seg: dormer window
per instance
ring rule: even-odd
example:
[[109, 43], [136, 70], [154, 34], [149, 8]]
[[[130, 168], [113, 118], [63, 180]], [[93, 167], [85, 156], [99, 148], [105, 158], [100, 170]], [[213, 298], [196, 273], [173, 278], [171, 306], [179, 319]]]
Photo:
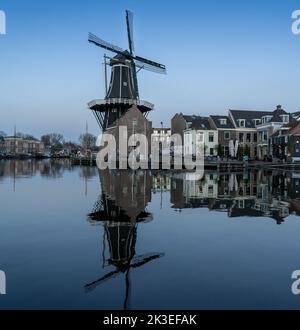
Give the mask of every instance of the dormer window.
[[241, 127], [245, 127], [245, 120], [243, 119], [239, 119], [239, 126]]
[[281, 118], [282, 118], [282, 122], [284, 123], [288, 123], [289, 121], [289, 115], [282, 115]]
[[255, 126], [257, 126], [261, 124], [261, 120], [259, 119], [255, 119], [254, 122], [255, 122]]
[[271, 120], [272, 116], [265, 116], [263, 117], [262, 118], [262, 122], [263, 124], [267, 123]]
[[220, 124], [223, 126], [227, 125], [227, 119], [223, 118], [224, 119], [220, 119]]

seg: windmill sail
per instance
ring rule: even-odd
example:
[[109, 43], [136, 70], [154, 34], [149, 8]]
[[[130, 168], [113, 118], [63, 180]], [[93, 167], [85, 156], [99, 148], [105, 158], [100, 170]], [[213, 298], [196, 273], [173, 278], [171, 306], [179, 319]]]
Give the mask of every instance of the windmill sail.
[[126, 21], [127, 27], [128, 39], [130, 54], [132, 55], [135, 50], [134, 46], [133, 33], [133, 13], [128, 10], [126, 10]]

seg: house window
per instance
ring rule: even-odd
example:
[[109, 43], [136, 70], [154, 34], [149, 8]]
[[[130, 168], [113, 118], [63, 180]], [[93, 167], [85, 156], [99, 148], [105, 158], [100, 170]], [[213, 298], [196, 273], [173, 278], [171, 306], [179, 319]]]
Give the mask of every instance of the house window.
[[240, 142], [244, 142], [244, 133], [240, 133], [239, 136], [239, 140]]
[[251, 142], [251, 133], [247, 133], [246, 138], [246, 142]]
[[225, 119], [220, 119], [220, 124], [224, 126], [225, 125], [227, 125], [227, 119], [223, 118]]
[[204, 140], [204, 136], [203, 132], [199, 132], [197, 135], [197, 141], [198, 143], [202, 143]]
[[229, 140], [230, 138], [230, 132], [224, 132], [224, 138], [225, 140]]
[[209, 142], [214, 142], [214, 133], [209, 133]]
[[214, 149], [212, 148], [210, 148], [210, 156], [214, 156]]
[[289, 121], [289, 115], [282, 115], [284, 116], [280, 116], [282, 117], [282, 121], [285, 123], [288, 123]]
[[258, 138], [257, 133], [254, 133], [253, 136], [253, 142], [257, 142]]

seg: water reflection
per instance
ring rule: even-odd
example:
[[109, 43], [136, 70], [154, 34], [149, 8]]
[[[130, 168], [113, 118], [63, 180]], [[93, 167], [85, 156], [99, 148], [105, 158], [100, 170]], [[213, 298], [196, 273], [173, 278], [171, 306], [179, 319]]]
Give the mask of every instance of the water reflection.
[[[120, 171], [100, 171], [100, 177], [102, 192], [98, 200], [95, 205], [93, 212], [89, 215], [89, 221], [93, 224], [101, 223], [104, 227], [103, 248], [103, 268], [113, 266], [115, 270], [108, 272], [100, 278], [85, 286], [87, 292], [93, 290], [102, 283], [124, 273], [125, 285], [124, 309], [128, 309], [130, 304], [130, 292], [131, 286], [130, 275], [130, 271], [143, 266], [154, 260], [163, 256], [164, 254], [155, 252], [138, 255], [136, 251], [137, 234], [138, 224], [154, 220], [152, 214], [146, 211], [148, 203], [151, 202], [151, 187], [152, 185], [150, 173], [141, 171], [136, 172]], [[106, 255], [106, 244], [109, 248], [108, 258]]]
[[[291, 271], [299, 268], [299, 225], [296, 216], [300, 215], [300, 173], [294, 172], [268, 171], [264, 170], [235, 173], [206, 172], [202, 180], [192, 180], [191, 174], [180, 172], [138, 171], [99, 171], [94, 167], [74, 167], [68, 160], [26, 161], [12, 161], [0, 161], [0, 188], [2, 203], [1, 267], [10, 274], [10, 281], [18, 290], [7, 296], [6, 306], [36, 307], [38, 303], [45, 307], [116, 308], [115, 294], [121, 297], [125, 309], [132, 307], [145, 308], [188, 308], [261, 307], [296, 307], [300, 304], [291, 294], [290, 287]], [[88, 198], [83, 198], [82, 181], [89, 182]], [[19, 180], [23, 183], [13, 192], [9, 185]], [[269, 287], [261, 280], [261, 276], [273, 279]], [[64, 281], [63, 293], [59, 292], [60, 301], [56, 290]], [[222, 284], [216, 280], [222, 272]], [[121, 281], [122, 289], [118, 290]], [[101, 250], [100, 261], [98, 255]]]
[[262, 170], [240, 173], [230, 173], [226, 174], [210, 173], [206, 173], [203, 179], [198, 181], [192, 181], [188, 180], [189, 174], [181, 174], [173, 176], [171, 188], [171, 201], [175, 210], [181, 210], [187, 208], [207, 208], [210, 210], [218, 212], [227, 212], [229, 218], [240, 217], [266, 217], [274, 219], [278, 225], [284, 222], [285, 218], [292, 214], [299, 215], [300, 205], [300, 175], [296, 173], [286, 172], [271, 172]]
[[[0, 160], [0, 182], [6, 178], [30, 178], [39, 175], [46, 178], [57, 179], [63, 177], [64, 172], [69, 171], [69, 172], [74, 170], [74, 167], [68, 159], [49, 159], [47, 160]], [[80, 177], [87, 179], [94, 177], [98, 174], [97, 168], [93, 167], [80, 167]]]

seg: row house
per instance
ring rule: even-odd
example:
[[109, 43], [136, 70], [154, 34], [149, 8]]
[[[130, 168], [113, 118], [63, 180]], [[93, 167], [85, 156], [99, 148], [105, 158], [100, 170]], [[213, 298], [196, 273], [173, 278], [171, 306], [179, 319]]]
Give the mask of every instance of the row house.
[[231, 147], [232, 142], [236, 140], [236, 131], [233, 123], [231, 119], [227, 116], [210, 116], [210, 122], [212, 126], [218, 133], [218, 155], [228, 157], [232, 154]]
[[280, 129], [285, 126], [291, 125], [295, 120], [292, 115], [287, 113], [279, 104], [274, 112], [264, 115], [261, 120], [261, 124], [257, 126], [258, 136], [258, 158], [262, 159], [267, 156], [275, 156], [273, 154], [272, 141], [271, 136]]
[[271, 138], [276, 132], [289, 126], [296, 122], [295, 118], [284, 110], [280, 104], [274, 111], [264, 111], [242, 110], [229, 110], [229, 116], [233, 123], [236, 131], [236, 138], [239, 144], [239, 149], [242, 154], [248, 153], [248, 156], [252, 159], [264, 160], [266, 157], [270, 156], [274, 157], [273, 150], [272, 140]]
[[241, 154], [249, 153], [246, 155], [253, 159], [258, 158], [258, 151], [257, 147], [258, 137], [257, 127], [261, 124], [262, 117], [269, 113], [268, 112], [248, 110], [229, 110], [229, 117], [232, 121], [236, 131], [236, 139], [239, 144], [239, 150], [242, 151]]
[[[274, 153], [274, 145], [272, 142], [272, 138], [276, 132], [290, 127], [297, 122], [296, 114], [289, 114], [279, 104], [274, 111], [239, 110], [229, 109], [228, 115], [220, 116], [201, 117], [196, 115], [188, 116], [181, 113], [174, 116], [172, 120], [172, 125], [171, 134], [180, 134], [184, 142], [186, 152], [195, 154], [195, 149], [198, 142], [204, 137], [208, 152], [206, 155], [213, 155], [237, 157], [247, 156], [251, 159], [256, 159], [263, 160], [268, 156], [276, 157], [276, 153]], [[213, 131], [215, 133], [213, 138]]]
[[217, 156], [218, 152], [218, 130], [214, 126], [211, 121], [209, 117], [203, 117], [195, 115], [185, 115], [181, 113], [176, 115], [172, 118], [171, 125], [171, 135], [176, 135], [174, 134], [180, 135], [183, 143], [183, 151], [184, 155], [195, 155], [200, 153], [201, 146], [205, 147], [204, 148], [205, 156]]
[[287, 161], [288, 159], [294, 162], [300, 162], [300, 122], [293, 122], [283, 126], [271, 136], [270, 141], [272, 152], [273, 157], [283, 160]]
[[186, 130], [184, 130], [184, 155], [193, 155], [193, 156], [202, 154], [205, 156], [218, 156], [218, 130], [213, 127], [209, 118], [207, 117], [196, 117], [190, 124]]

